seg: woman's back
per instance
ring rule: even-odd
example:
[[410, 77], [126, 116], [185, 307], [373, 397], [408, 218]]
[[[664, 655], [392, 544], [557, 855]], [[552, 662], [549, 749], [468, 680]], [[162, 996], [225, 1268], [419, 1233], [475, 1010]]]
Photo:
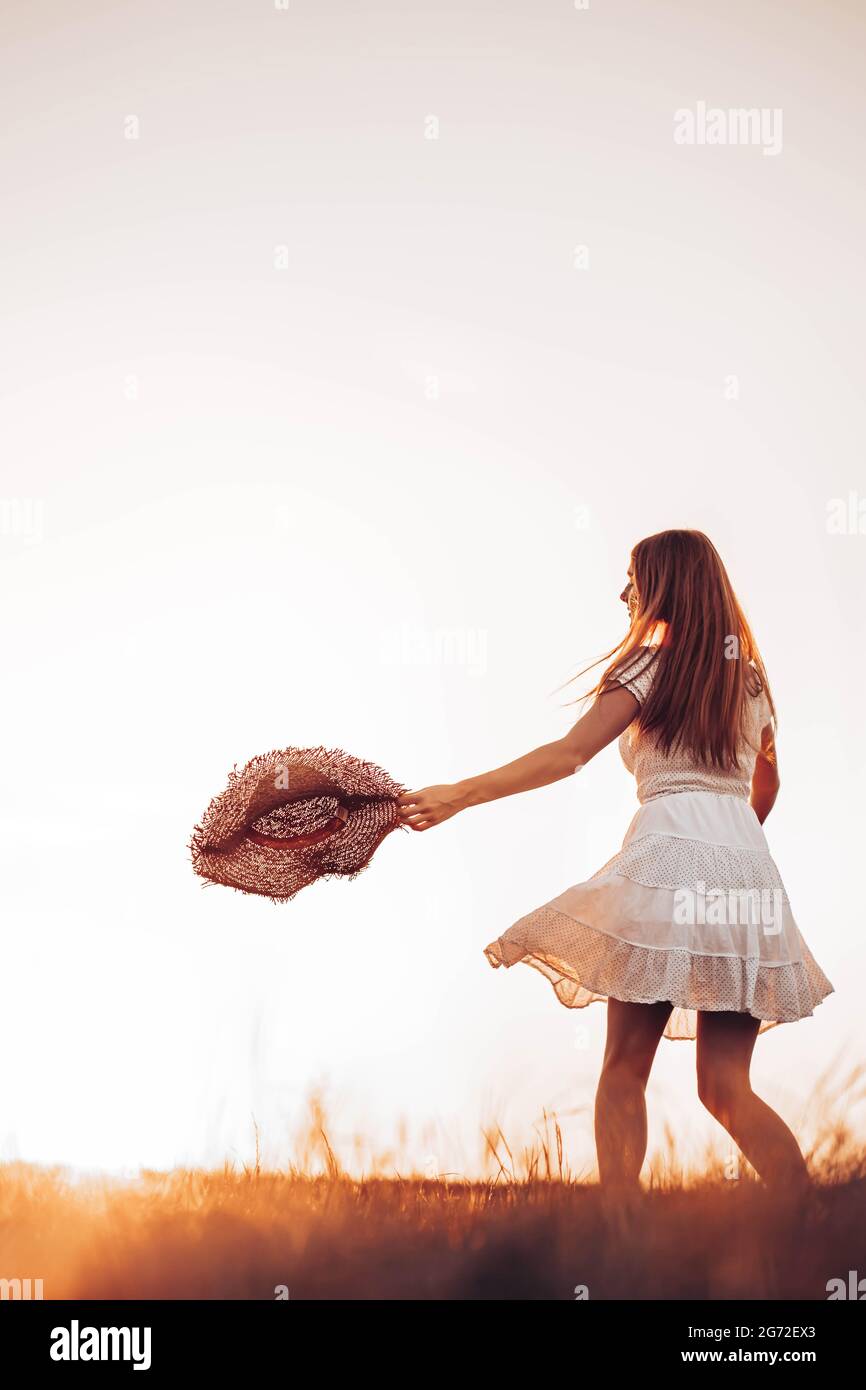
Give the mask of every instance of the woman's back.
[[[698, 761], [690, 751], [673, 746], [667, 755], [658, 745], [654, 734], [640, 732], [636, 719], [621, 736], [618, 745], [624, 765], [636, 778], [638, 799], [643, 804], [658, 797], [683, 792], [706, 791], [749, 799], [754, 765], [761, 746], [761, 731], [771, 718], [766, 692], [762, 690], [750, 698], [747, 737], [741, 739], [738, 751], [739, 770], [727, 771]], [[657, 646], [642, 646], [637, 649], [634, 661], [618, 680], [644, 705], [657, 670]]]

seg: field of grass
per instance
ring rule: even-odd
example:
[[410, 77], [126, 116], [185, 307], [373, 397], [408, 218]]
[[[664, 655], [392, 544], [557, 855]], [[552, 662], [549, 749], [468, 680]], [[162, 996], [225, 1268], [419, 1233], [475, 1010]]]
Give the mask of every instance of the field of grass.
[[327, 1137], [323, 1115], [316, 1109], [298, 1167], [269, 1172], [259, 1163], [215, 1171], [147, 1172], [132, 1180], [90, 1179], [24, 1164], [0, 1164], [0, 1278], [42, 1278], [44, 1298], [205, 1298], [274, 1299], [282, 1289], [290, 1299], [573, 1299], [581, 1294], [592, 1299], [827, 1299], [827, 1280], [866, 1274], [866, 1155], [841, 1119], [829, 1120], [807, 1154], [815, 1188], [804, 1201], [763, 1188], [745, 1163], [733, 1179], [721, 1159], [710, 1159], [701, 1174], [679, 1172], [673, 1148], [652, 1158], [642, 1197], [629, 1211], [607, 1199], [594, 1182], [578, 1181], [569, 1174], [555, 1117], [548, 1117], [541, 1139], [516, 1157], [498, 1129], [484, 1135], [491, 1172], [486, 1181], [375, 1174], [360, 1179], [343, 1172]]
[[274, 1298], [282, 1285], [291, 1299], [449, 1299], [574, 1298], [579, 1285], [590, 1299], [644, 1298], [699, 1299], [749, 1298], [825, 1299], [827, 1281], [866, 1267], [866, 1176], [821, 1186], [804, 1204], [768, 1194], [752, 1181], [707, 1181], [691, 1188], [649, 1191], [631, 1214], [605, 1210], [597, 1187], [542, 1181], [508, 1184], [453, 1184], [424, 1180], [308, 1178], [272, 1173], [175, 1172], [125, 1184], [67, 1185], [59, 1174], [10, 1170], [0, 1180], [2, 1277], [43, 1278], [45, 1298]]

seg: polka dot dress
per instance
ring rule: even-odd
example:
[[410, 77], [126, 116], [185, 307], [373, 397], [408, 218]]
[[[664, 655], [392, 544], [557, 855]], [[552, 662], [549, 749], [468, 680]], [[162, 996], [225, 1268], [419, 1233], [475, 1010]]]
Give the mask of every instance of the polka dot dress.
[[[695, 1039], [698, 1011], [745, 1011], [760, 1020], [759, 1033], [780, 1023], [806, 1018], [833, 989], [799, 932], [786, 891], [760, 822], [749, 803], [751, 778], [763, 728], [771, 717], [764, 691], [754, 696], [738, 755], [739, 769], [729, 773], [697, 763], [687, 751], [673, 749], [667, 755], [633, 723], [618, 740], [622, 761], [636, 779], [640, 806], [626, 833], [621, 849], [589, 878], [523, 916], [484, 951], [492, 967], [530, 964], [550, 981], [561, 1004], [576, 1009], [609, 998], [642, 1003], [669, 1001], [673, 1007], [663, 1036], [675, 1040]], [[640, 648], [621, 682], [644, 704], [656, 669], [656, 648]]]

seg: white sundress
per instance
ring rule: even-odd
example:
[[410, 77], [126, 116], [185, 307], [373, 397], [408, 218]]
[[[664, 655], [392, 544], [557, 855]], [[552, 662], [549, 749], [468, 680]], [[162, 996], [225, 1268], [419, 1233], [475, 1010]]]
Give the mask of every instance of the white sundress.
[[[696, 762], [688, 752], [673, 748], [666, 757], [652, 735], [641, 734], [634, 721], [618, 740], [624, 766], [635, 775], [640, 806], [628, 828], [621, 849], [592, 876], [520, 918], [484, 952], [493, 967], [530, 964], [550, 981], [562, 1005], [576, 1009], [607, 998], [644, 1003], [667, 1001], [674, 1005], [663, 1036], [674, 1041], [695, 1039], [698, 1010], [747, 1012], [760, 1020], [759, 1034], [777, 1024], [807, 1017], [834, 988], [816, 963], [797, 927], [786, 892], [759, 819], [749, 803], [751, 778], [760, 744], [760, 731], [771, 719], [766, 695], [761, 690], [751, 705], [752, 724], [738, 754], [740, 772], [727, 773]], [[656, 669], [656, 647], [641, 647], [620, 681], [644, 704]]]

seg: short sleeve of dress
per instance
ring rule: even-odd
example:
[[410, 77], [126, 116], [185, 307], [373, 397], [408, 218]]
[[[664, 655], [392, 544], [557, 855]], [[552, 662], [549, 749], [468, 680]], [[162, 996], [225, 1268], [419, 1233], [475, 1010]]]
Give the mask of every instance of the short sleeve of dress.
[[637, 649], [633, 661], [617, 675], [617, 681], [632, 693], [641, 705], [645, 702], [652, 684], [656, 668], [657, 650], [653, 648], [644, 646]]

